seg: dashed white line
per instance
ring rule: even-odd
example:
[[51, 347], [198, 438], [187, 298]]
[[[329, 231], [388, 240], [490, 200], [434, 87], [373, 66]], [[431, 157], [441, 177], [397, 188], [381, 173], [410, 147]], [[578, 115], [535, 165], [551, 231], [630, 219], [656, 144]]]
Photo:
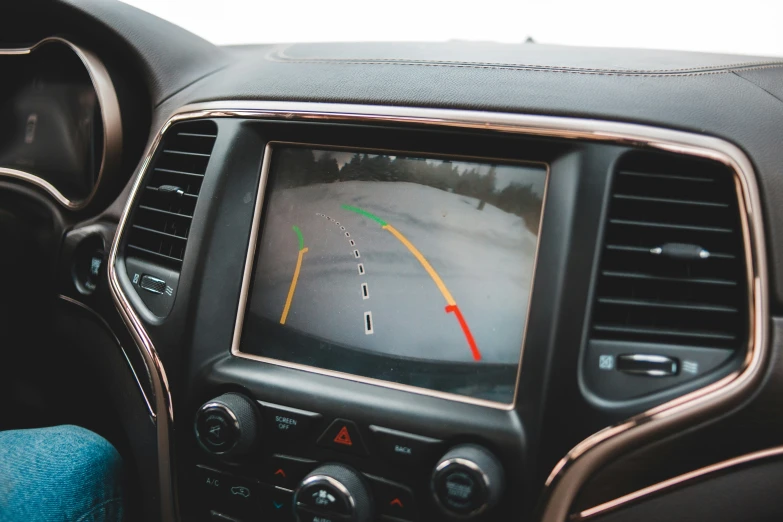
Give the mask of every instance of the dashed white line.
[[353, 251], [355, 258], [360, 258], [360, 252], [358, 250], [355, 250]]
[[358, 266], [358, 272], [363, 275], [365, 272], [365, 271], [364, 267], [362, 263], [359, 263]]
[[345, 237], [350, 237], [350, 233], [349, 232], [345, 232]]
[[351, 246], [355, 246], [355, 241], [351, 239], [350, 241], [349, 239], [349, 242]]
[[367, 283], [363, 283], [361, 284], [362, 298], [364, 300], [369, 299], [369, 292]]
[[374, 333], [374, 327], [372, 319], [372, 312], [368, 311], [364, 313], [364, 322], [365, 334], [370, 335]]

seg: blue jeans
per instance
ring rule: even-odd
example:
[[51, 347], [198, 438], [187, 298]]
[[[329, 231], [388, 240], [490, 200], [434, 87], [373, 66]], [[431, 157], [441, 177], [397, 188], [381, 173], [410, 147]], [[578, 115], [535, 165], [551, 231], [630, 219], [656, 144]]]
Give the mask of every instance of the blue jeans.
[[68, 425], [49, 428], [5, 431], [0, 432], [0, 522], [121, 522], [123, 518], [122, 463], [120, 455], [107, 440], [83, 428]]

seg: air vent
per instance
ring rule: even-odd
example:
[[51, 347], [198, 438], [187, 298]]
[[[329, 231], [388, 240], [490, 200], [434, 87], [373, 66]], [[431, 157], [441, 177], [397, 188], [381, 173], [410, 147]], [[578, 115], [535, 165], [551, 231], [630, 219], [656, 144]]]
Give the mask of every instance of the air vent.
[[203, 120], [176, 124], [167, 131], [148, 170], [145, 184], [134, 211], [126, 253], [177, 270], [181, 268], [196, 203], [217, 134], [217, 127], [214, 122]]
[[747, 337], [748, 319], [748, 294], [738, 194], [732, 172], [721, 164], [667, 155], [634, 155], [621, 162], [615, 174], [600, 266], [591, 335], [591, 339], [737, 349]]

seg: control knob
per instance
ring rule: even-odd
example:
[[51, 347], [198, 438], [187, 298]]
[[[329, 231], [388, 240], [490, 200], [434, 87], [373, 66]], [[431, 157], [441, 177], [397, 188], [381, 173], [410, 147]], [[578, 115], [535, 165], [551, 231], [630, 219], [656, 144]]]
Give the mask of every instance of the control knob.
[[502, 466], [496, 457], [486, 449], [478, 445], [466, 444], [454, 447], [443, 456], [436, 466], [431, 479], [431, 489], [437, 505], [443, 513], [453, 519], [465, 520], [479, 516], [497, 505], [502, 495], [504, 487], [504, 475]]
[[319, 521], [342, 522], [371, 522], [373, 509], [371, 494], [365, 478], [358, 472], [350, 467], [340, 464], [326, 464], [319, 467], [306, 476], [295, 491], [294, 498], [294, 507], [298, 522], [314, 522]]
[[226, 393], [206, 403], [200, 407], [196, 416], [195, 428], [196, 436], [202, 448], [211, 453], [227, 459], [235, 458], [249, 453], [255, 443], [260, 432], [259, 423], [259, 414], [256, 406], [253, 401], [238, 393]]

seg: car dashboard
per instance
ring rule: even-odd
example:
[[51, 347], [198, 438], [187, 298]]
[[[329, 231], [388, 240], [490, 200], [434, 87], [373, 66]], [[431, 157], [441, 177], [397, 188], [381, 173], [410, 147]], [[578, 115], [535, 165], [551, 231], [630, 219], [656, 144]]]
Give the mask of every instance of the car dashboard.
[[1, 21], [0, 65], [12, 80], [0, 86], [0, 260], [9, 280], [0, 302], [5, 363], [0, 374], [12, 407], [0, 430], [61, 421], [86, 425], [114, 442], [130, 469], [132, 520], [355, 522], [478, 521], [777, 520], [783, 513], [775, 492], [783, 481], [783, 425], [780, 421], [779, 305], [783, 300], [783, 281], [776, 271], [783, 246], [779, 136], [783, 128], [782, 60], [681, 52], [456, 42], [218, 46], [121, 2], [60, 1], [38, 16], [33, 5], [19, 8]]

